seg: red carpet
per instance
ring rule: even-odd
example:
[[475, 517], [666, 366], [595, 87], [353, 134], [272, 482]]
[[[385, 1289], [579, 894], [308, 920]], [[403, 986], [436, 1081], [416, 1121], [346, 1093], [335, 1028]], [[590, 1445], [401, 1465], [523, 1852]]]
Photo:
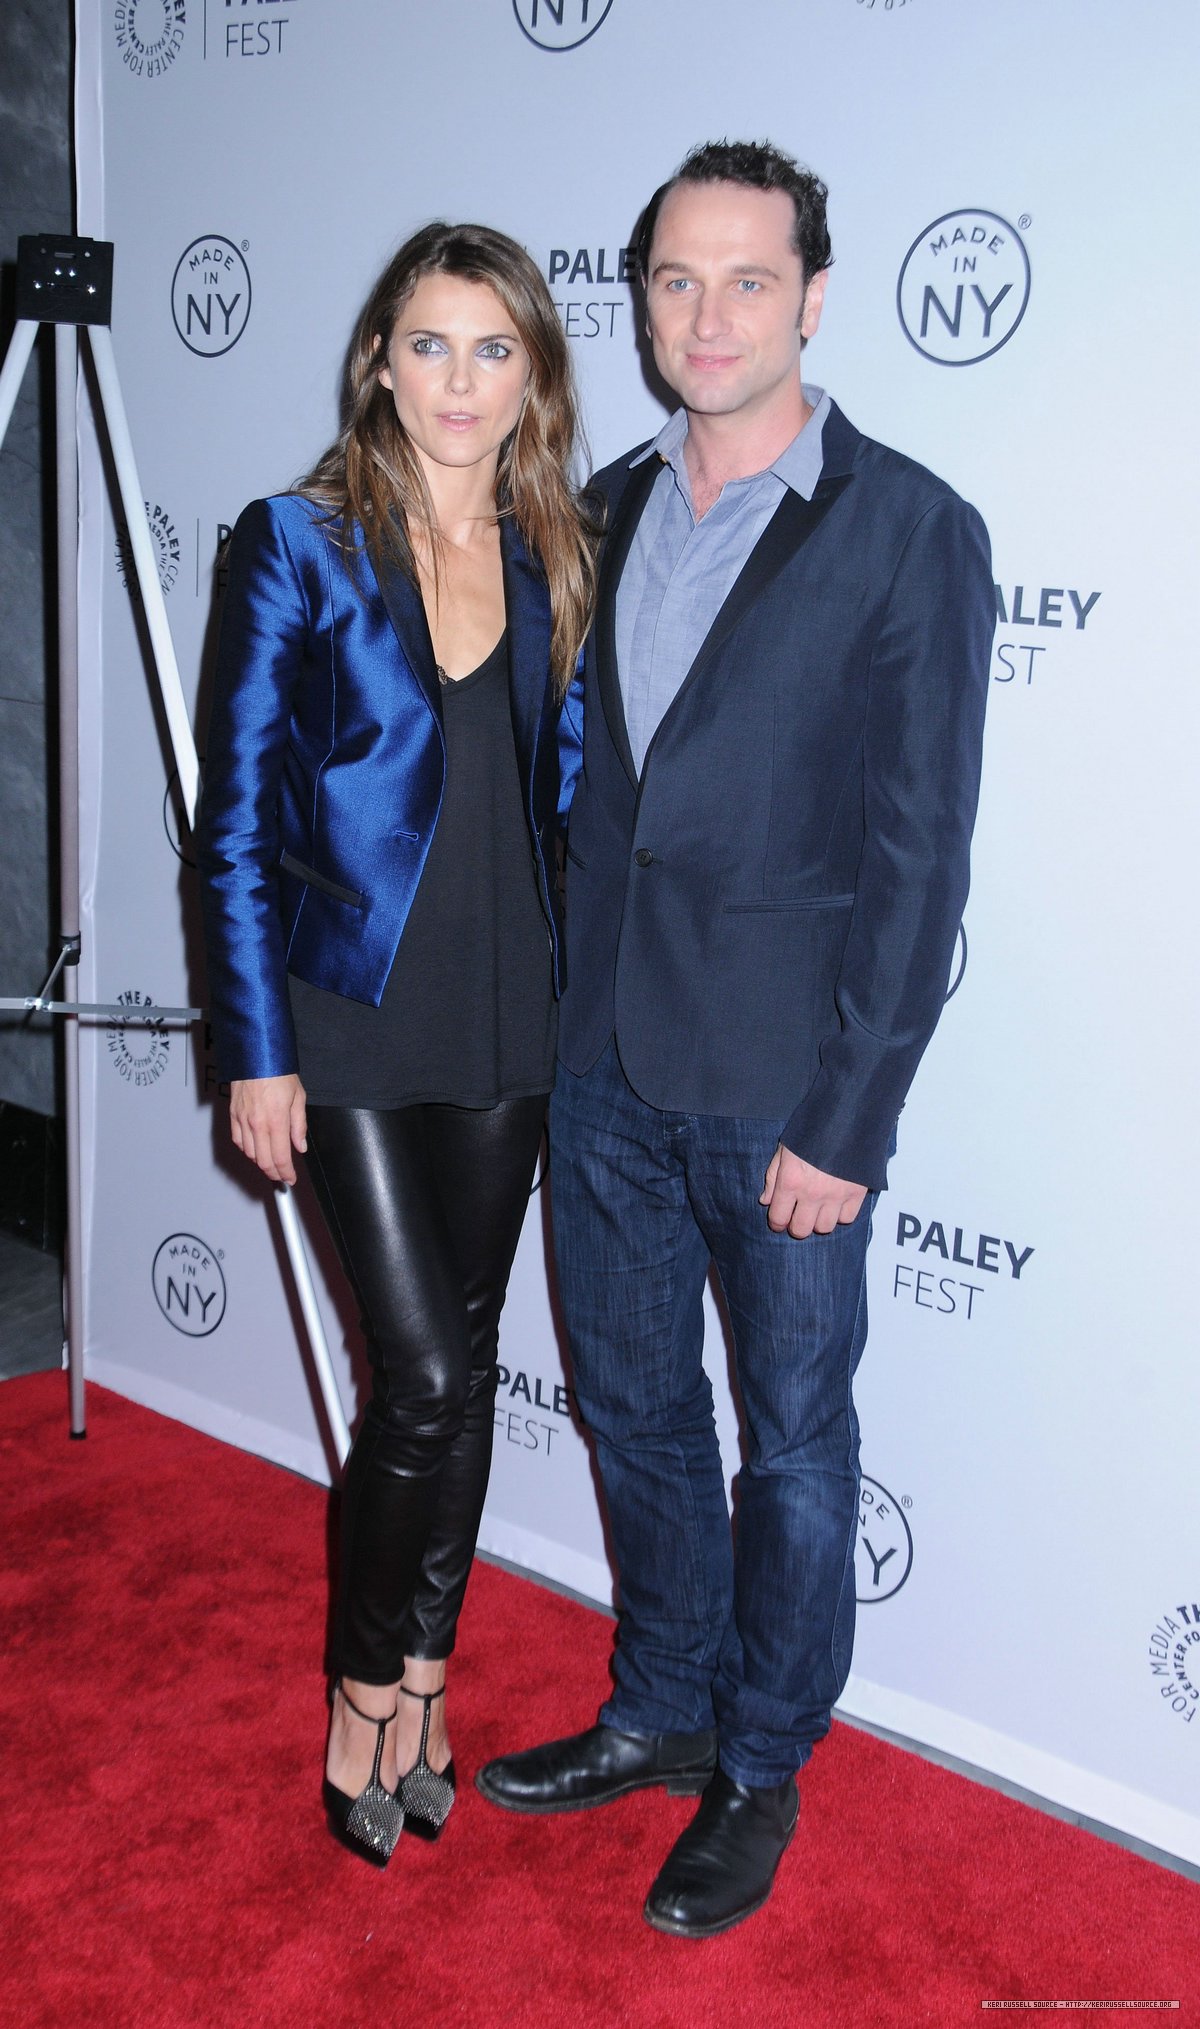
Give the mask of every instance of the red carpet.
[[[749, 2025], [825, 2029], [979, 2023], [982, 1999], [1176, 1999], [1187, 2022], [1200, 1995], [1200, 1888], [1184, 1879], [840, 1725], [804, 1775], [802, 1823], [767, 1911], [724, 1938], [696, 1945], [652, 1934], [638, 1914], [646, 1887], [692, 1805], [653, 1794], [579, 1817], [533, 1822], [496, 1813], [468, 1785], [438, 1846], [404, 1839], [388, 1872], [373, 1873], [329, 1840], [318, 1807], [328, 1498], [322, 1490], [93, 1387], [87, 1443], [66, 1440], [64, 1382], [55, 1374], [0, 1383], [3, 1515], [4, 1948], [0, 1954], [0, 2022], [18, 2029], [219, 2029], [465, 2025], [470, 2029]], [[460, 1772], [498, 1751], [591, 1722], [611, 1641], [605, 1618], [483, 1565], [473, 1579], [452, 1682], [452, 1729]]]

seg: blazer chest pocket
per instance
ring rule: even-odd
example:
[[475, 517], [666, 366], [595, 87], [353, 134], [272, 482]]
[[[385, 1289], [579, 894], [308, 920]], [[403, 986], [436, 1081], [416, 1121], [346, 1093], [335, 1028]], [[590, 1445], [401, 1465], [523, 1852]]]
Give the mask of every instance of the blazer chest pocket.
[[352, 907], [360, 909], [364, 906], [365, 897], [361, 891], [356, 891], [330, 880], [286, 851], [282, 851], [278, 859], [281, 868], [309, 886]]

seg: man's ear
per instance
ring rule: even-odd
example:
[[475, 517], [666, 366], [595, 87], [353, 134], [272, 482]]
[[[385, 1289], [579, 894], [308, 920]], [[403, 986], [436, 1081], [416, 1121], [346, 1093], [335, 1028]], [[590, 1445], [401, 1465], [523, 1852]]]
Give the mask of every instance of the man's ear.
[[815, 335], [819, 325], [824, 300], [828, 271], [823, 269], [811, 277], [805, 288], [800, 323], [801, 336], [806, 340]]

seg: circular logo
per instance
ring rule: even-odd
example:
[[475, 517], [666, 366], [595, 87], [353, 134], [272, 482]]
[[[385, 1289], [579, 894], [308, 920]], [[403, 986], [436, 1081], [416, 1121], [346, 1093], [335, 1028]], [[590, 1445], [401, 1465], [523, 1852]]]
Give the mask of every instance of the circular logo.
[[1148, 1655], [1151, 1672], [1162, 1700], [1184, 1724], [1195, 1723], [1200, 1700], [1200, 1602], [1178, 1604], [1162, 1615], [1149, 1638]]
[[243, 253], [228, 239], [220, 235], [208, 235], [192, 241], [180, 258], [173, 275], [171, 297], [175, 327], [184, 344], [197, 355], [216, 358], [231, 350], [245, 330], [251, 307], [251, 279]]
[[[152, 543], [156, 553], [159, 582], [165, 597], [173, 587], [179, 575], [181, 547], [175, 527], [164, 509], [147, 501], [145, 505]], [[117, 569], [122, 583], [135, 599], [141, 600], [128, 524], [120, 520], [116, 527], [115, 554]]]
[[969, 365], [990, 357], [1010, 339], [1022, 320], [1030, 293], [1030, 266], [1025, 247], [1016, 229], [999, 215], [975, 208], [945, 214], [925, 229], [909, 249], [901, 269], [897, 289], [897, 306], [902, 327], [913, 346], [932, 362], [950, 366]]
[[217, 1251], [193, 1234], [175, 1232], [160, 1245], [154, 1257], [152, 1276], [155, 1297], [166, 1320], [183, 1334], [196, 1338], [210, 1335], [220, 1325], [226, 1308], [226, 1286]]
[[114, 10], [114, 30], [117, 49], [125, 66], [134, 75], [152, 77], [161, 76], [175, 59], [181, 49], [186, 21], [186, 0], [117, 0]]
[[855, 1559], [856, 1597], [858, 1604], [878, 1603], [896, 1594], [908, 1579], [913, 1559], [913, 1538], [901, 1504], [878, 1482], [863, 1475], [861, 1479]]
[[945, 995], [946, 1002], [953, 997], [961, 984], [965, 971], [968, 952], [965, 925], [960, 922], [955, 952], [951, 968], [950, 978]]
[[[124, 1081], [131, 1086], [142, 1088], [155, 1084], [168, 1067], [171, 1037], [161, 1021], [140, 1020], [130, 1023], [120, 1022], [106, 1029], [106, 1040], [110, 1061]], [[128, 990], [117, 995], [118, 1003], [134, 1009], [150, 1009], [154, 1004], [151, 997], [136, 990]]]
[[604, 23], [611, 9], [612, 0], [512, 0], [514, 14], [523, 33], [539, 47], [555, 52], [576, 48], [590, 39]]

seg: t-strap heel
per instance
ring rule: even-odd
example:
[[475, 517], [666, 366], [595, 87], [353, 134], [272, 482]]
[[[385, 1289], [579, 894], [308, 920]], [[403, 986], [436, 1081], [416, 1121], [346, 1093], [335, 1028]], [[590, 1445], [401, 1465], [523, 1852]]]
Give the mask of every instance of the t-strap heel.
[[380, 1768], [386, 1729], [397, 1718], [398, 1706], [389, 1717], [380, 1719], [362, 1711], [347, 1694], [340, 1681], [334, 1687], [351, 1711], [362, 1720], [376, 1727], [377, 1735], [371, 1778], [361, 1792], [352, 1798], [339, 1789], [326, 1777], [323, 1784], [323, 1797], [331, 1834], [350, 1850], [377, 1867], [387, 1867], [404, 1826], [404, 1810], [397, 1796], [388, 1791], [380, 1781]]
[[401, 1780], [398, 1795], [403, 1806], [405, 1827], [410, 1832], [428, 1841], [435, 1841], [440, 1835], [455, 1799], [456, 1779], [453, 1759], [441, 1773], [432, 1771], [427, 1758], [427, 1746], [432, 1703], [445, 1695], [445, 1686], [431, 1693], [410, 1692], [403, 1684], [399, 1687], [402, 1694], [422, 1701], [424, 1708], [419, 1752], [416, 1764]]

